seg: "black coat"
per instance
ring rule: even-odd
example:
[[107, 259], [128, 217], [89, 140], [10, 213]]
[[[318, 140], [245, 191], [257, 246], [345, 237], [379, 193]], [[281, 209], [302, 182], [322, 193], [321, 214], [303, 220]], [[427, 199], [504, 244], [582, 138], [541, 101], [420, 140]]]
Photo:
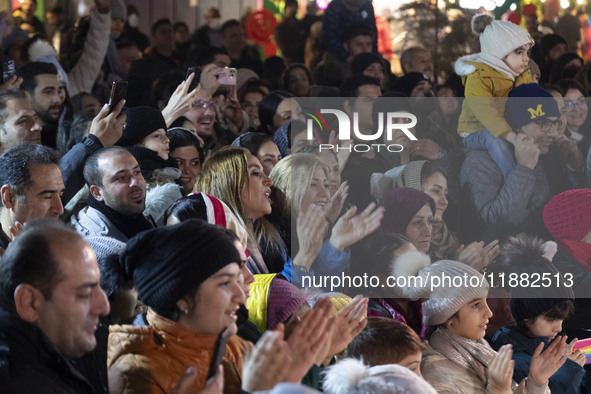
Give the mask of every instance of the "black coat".
[[0, 308], [0, 392], [7, 394], [16, 393], [20, 394], [35, 393], [73, 394], [96, 393], [87, 379], [77, 370], [73, 367], [70, 361], [58, 354], [48, 337], [35, 325], [28, 323]]

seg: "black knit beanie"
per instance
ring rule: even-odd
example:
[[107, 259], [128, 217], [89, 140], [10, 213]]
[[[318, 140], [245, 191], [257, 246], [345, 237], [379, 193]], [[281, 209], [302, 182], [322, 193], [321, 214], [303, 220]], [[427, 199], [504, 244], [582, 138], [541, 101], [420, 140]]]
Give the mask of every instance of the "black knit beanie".
[[166, 124], [161, 112], [155, 108], [144, 106], [127, 108], [124, 112], [127, 116], [126, 125], [121, 138], [117, 141], [115, 145], [126, 147], [130, 147], [138, 144], [146, 137], [156, 130], [161, 129], [167, 130]]
[[546, 57], [555, 45], [562, 44], [568, 45], [564, 37], [560, 35], [556, 34], [547, 34], [542, 37], [540, 43], [543, 55]]
[[157, 228], [140, 233], [129, 240], [125, 251], [121, 257], [122, 265], [133, 278], [138, 292], [138, 298], [157, 313], [166, 317], [178, 301], [189, 295], [211, 276], [230, 263], [240, 263], [240, 256], [234, 244], [235, 240], [224, 229], [198, 219], [190, 219], [176, 225]]
[[431, 82], [425, 74], [418, 72], [410, 72], [401, 77], [396, 80], [392, 86], [392, 91], [396, 91], [401, 92], [407, 95], [407, 97], [410, 97], [413, 90], [421, 81], [426, 81]]
[[353, 58], [351, 65], [351, 69], [352, 75], [361, 75], [365, 69], [369, 66], [374, 63], [382, 64], [380, 57], [372, 53], [361, 53]]

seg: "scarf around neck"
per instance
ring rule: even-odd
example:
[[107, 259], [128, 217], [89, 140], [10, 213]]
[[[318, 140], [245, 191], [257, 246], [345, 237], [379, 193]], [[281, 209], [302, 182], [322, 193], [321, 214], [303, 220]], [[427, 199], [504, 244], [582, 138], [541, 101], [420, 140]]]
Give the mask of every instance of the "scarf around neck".
[[467, 339], [454, 334], [447, 329], [440, 327], [434, 332], [429, 340], [431, 347], [451, 361], [465, 369], [471, 370], [482, 381], [483, 385], [487, 385], [487, 369], [489, 364], [497, 354], [484, 339], [476, 340]]
[[560, 239], [559, 241], [562, 247], [578, 262], [582, 265], [589, 271], [591, 271], [591, 244], [586, 242], [579, 241], [575, 241], [570, 239]]
[[107, 217], [117, 229], [129, 239], [141, 232], [147, 230], [154, 228], [151, 222], [142, 215], [144, 214], [140, 214], [135, 217], [129, 216], [116, 211], [109, 207], [105, 203], [97, 201], [90, 193], [87, 200], [87, 205], [97, 210]]
[[510, 69], [505, 62], [497, 57], [491, 55], [486, 53], [481, 52], [473, 55], [466, 56], [462, 59], [475, 62], [480, 62], [485, 64], [491, 67], [497, 71], [514, 80], [520, 75], [520, 74]]

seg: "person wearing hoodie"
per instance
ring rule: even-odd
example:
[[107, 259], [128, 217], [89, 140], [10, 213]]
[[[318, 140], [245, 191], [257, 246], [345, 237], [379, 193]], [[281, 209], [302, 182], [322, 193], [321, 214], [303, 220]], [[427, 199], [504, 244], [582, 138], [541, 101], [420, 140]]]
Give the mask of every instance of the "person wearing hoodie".
[[498, 21], [488, 14], [478, 14], [472, 20], [472, 30], [479, 35], [481, 53], [465, 56], [457, 60], [454, 67], [457, 74], [461, 76], [465, 87], [465, 96], [459, 121], [458, 132], [464, 139], [464, 146], [486, 148], [493, 159], [500, 168], [504, 178], [508, 176], [510, 171], [515, 165], [510, 149], [502, 140], [513, 143], [515, 139], [514, 129], [503, 119], [504, 101], [495, 98], [507, 97], [510, 91], [515, 87], [532, 81], [531, 73], [528, 64], [529, 58], [527, 53], [533, 42], [529, 34], [523, 28], [507, 21]]

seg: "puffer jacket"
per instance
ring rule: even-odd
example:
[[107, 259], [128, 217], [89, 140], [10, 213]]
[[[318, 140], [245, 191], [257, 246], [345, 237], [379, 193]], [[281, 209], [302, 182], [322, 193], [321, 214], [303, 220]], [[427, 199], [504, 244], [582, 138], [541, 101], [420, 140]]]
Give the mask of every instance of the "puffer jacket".
[[[108, 350], [109, 389], [112, 394], [123, 393], [129, 394], [150, 393], [170, 393], [189, 367], [195, 367], [198, 372], [197, 379], [187, 392], [195, 392], [205, 387], [206, 376], [213, 353], [216, 336], [199, 334], [177, 323], [158, 315], [150, 309], [147, 315], [149, 326], [114, 325], [110, 326]], [[222, 363], [224, 368], [224, 393], [240, 393], [242, 371], [244, 356], [252, 349], [253, 345], [234, 335], [229, 340]]]
[[511, 90], [520, 85], [532, 82], [531, 72], [528, 68], [514, 80], [486, 64], [471, 60], [476, 55], [469, 55], [456, 60], [454, 67], [457, 74], [461, 76], [465, 87], [465, 94], [458, 126], [458, 134], [471, 134], [484, 129], [488, 130], [495, 137], [502, 137], [513, 129], [505, 120], [504, 115], [506, 98]]
[[[439, 394], [483, 394], [490, 393], [476, 374], [447, 358], [429, 346], [423, 354], [421, 365], [421, 373], [424, 379], [432, 385]], [[550, 391], [547, 384], [541, 385], [526, 377], [518, 386], [514, 381], [510, 393], [519, 394], [549, 394]]]

